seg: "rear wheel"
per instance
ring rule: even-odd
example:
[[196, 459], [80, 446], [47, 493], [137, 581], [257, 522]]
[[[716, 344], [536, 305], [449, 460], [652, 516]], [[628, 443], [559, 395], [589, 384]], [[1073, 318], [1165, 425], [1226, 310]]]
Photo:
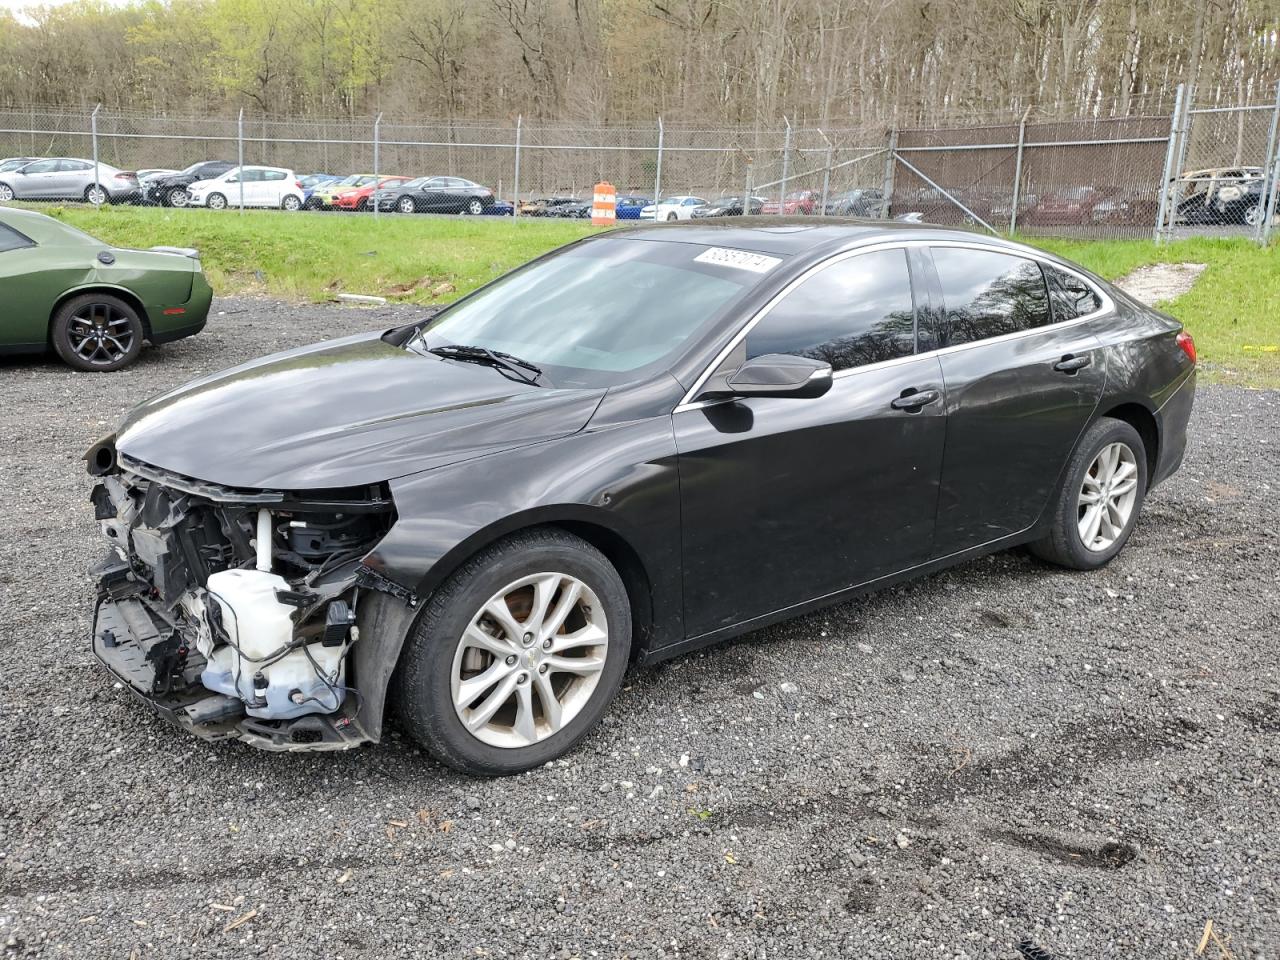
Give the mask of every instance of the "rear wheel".
[[88, 202], [94, 205], [101, 205], [107, 202], [108, 195], [105, 189], [100, 185], [91, 185], [85, 189], [84, 199]]
[[1086, 431], [1067, 465], [1064, 483], [1056, 503], [1052, 529], [1045, 538], [1030, 545], [1032, 552], [1044, 560], [1072, 569], [1091, 570], [1105, 565], [1123, 548], [1132, 531], [1144, 501], [1148, 480], [1146, 451], [1141, 436], [1129, 423], [1110, 418], [1101, 418]]
[[80, 370], [106, 372], [120, 369], [133, 361], [141, 351], [143, 336], [142, 323], [136, 311], [124, 301], [106, 294], [87, 294], [70, 300], [59, 309], [53, 321], [51, 332], [52, 343], [60, 358], [69, 365]]
[[416, 212], [416, 205], [414, 201], [411, 197], [402, 197], [398, 203], [398, 209], [401, 213], [410, 214]]
[[282, 204], [282, 208], [286, 211], [294, 212], [299, 210], [302, 206], [302, 202], [296, 195], [288, 195], [283, 198]]
[[622, 581], [608, 560], [588, 543], [565, 532], [549, 528], [521, 533], [495, 544], [468, 562], [432, 597], [403, 652], [397, 676], [400, 711], [406, 730], [438, 760], [468, 774], [511, 775], [545, 764], [572, 749], [597, 723], [620, 685], [628, 660], [631, 635], [630, 605]]
[[675, 212], [669, 212], [666, 218], [668, 222], [677, 220], [679, 218]]

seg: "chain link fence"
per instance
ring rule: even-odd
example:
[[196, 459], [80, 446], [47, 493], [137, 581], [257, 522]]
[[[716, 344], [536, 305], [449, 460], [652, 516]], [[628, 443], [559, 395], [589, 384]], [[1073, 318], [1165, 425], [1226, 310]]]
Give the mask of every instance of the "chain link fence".
[[[1179, 88], [1172, 113], [1101, 119], [1042, 120], [899, 129], [827, 129], [782, 123], [740, 128], [714, 128], [658, 123], [640, 126], [390, 118], [287, 120], [255, 116], [174, 118], [122, 113], [8, 109], [0, 111], [0, 157], [78, 157], [122, 170], [181, 169], [201, 160], [282, 167], [302, 176], [315, 173], [461, 177], [482, 184], [511, 204], [515, 214], [582, 216], [596, 182], [611, 181], [621, 197], [634, 198], [622, 219], [634, 219], [644, 204], [666, 197], [691, 197], [714, 203], [747, 196], [750, 212], [918, 219], [930, 223], [964, 225], [997, 233], [1049, 234], [1101, 238], [1154, 237], [1157, 241], [1196, 234], [1245, 235], [1266, 243], [1273, 229], [1280, 172], [1280, 89], [1271, 103], [1197, 106], [1194, 92]], [[663, 215], [683, 217], [687, 205]]]

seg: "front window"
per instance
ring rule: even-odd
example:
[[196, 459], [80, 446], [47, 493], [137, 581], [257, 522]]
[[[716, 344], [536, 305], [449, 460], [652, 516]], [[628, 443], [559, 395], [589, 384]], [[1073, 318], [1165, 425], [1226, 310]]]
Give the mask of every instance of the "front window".
[[441, 312], [408, 346], [417, 350], [452, 345], [478, 346], [512, 355], [541, 367], [553, 386], [607, 386], [632, 379], [670, 357], [740, 301], [781, 259], [687, 243], [608, 238], [575, 245], [520, 269]]

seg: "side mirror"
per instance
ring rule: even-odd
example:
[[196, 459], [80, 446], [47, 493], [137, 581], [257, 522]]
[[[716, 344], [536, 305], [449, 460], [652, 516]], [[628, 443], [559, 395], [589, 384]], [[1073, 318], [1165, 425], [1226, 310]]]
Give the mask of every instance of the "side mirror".
[[833, 370], [828, 362], [793, 355], [769, 354], [749, 360], [727, 379], [727, 386], [734, 396], [748, 397], [757, 396], [804, 398], [817, 398], [829, 391], [833, 382]]

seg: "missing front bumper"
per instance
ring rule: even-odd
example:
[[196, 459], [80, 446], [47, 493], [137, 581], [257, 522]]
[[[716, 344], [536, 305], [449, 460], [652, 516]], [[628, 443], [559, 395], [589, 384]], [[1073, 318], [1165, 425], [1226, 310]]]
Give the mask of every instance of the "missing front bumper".
[[172, 628], [152, 615], [143, 601], [136, 597], [102, 598], [95, 609], [92, 648], [101, 663], [124, 687], [170, 722], [206, 740], [236, 739], [270, 751], [312, 751], [349, 749], [372, 740], [358, 716], [358, 701], [349, 701], [335, 714], [308, 714], [288, 720], [263, 720], [245, 716], [201, 684], [200, 674], [205, 662], [198, 652], [186, 649]]

